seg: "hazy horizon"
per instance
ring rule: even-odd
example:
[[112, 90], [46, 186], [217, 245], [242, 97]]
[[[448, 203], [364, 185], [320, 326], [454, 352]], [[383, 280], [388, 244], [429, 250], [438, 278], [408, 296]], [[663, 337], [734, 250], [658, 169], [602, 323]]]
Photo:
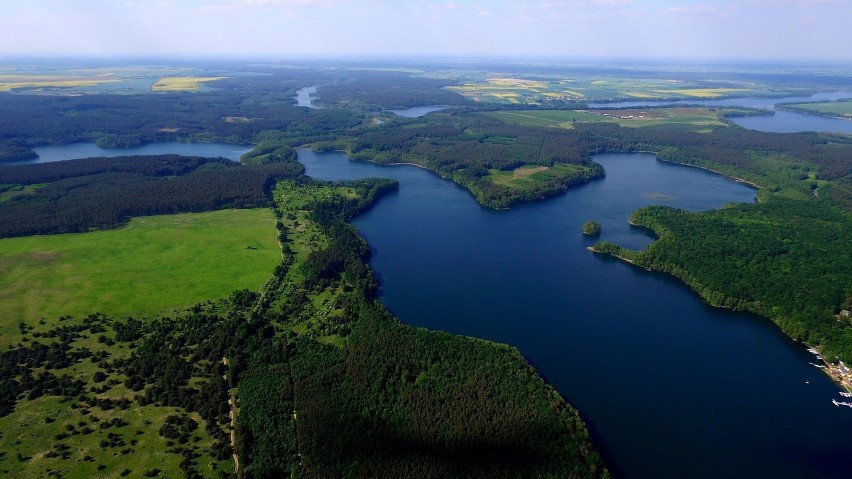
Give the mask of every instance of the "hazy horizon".
[[844, 64], [852, 61], [852, 29], [847, 28], [852, 12], [851, 0], [728, 0], [706, 1], [684, 0], [469, 1], [305, 0], [146, 0], [124, 1], [84, 0], [31, 0], [5, 6], [0, 26], [0, 57], [64, 58], [68, 57], [317, 58], [321, 59], [369, 57], [455, 59], [551, 59], [569, 61], [594, 60], [668, 62], [747, 62], [752, 61]]

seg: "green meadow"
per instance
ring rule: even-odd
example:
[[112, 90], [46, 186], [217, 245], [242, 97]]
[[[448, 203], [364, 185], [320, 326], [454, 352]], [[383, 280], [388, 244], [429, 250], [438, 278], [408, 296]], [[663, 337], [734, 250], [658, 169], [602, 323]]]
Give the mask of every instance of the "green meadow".
[[782, 109], [811, 114], [848, 119], [852, 119], [852, 100], [842, 100], [826, 102], [812, 103], [786, 104], [778, 105], [779, 108]]
[[99, 312], [115, 316], [152, 314], [226, 296], [237, 289], [259, 290], [281, 259], [273, 215], [269, 209], [250, 209], [133, 218], [124, 228], [79, 234], [65, 234], [2, 239], [0, 245], [0, 347], [16, 342], [20, 336], [18, 324], [43, 320], [52, 321], [61, 316], [78, 316]]
[[510, 171], [502, 171], [494, 169], [489, 170], [489, 173], [486, 178], [496, 184], [517, 189], [533, 191], [542, 184], [558, 180], [564, 177], [569, 177], [582, 174], [588, 171], [588, 168], [578, 165], [560, 164], [556, 164], [551, 167], [539, 166], [523, 166]]
[[666, 125], [683, 125], [696, 131], [705, 131], [712, 128], [726, 125], [720, 119], [720, 111], [710, 108], [678, 108], [627, 109], [619, 110], [528, 110], [491, 112], [490, 115], [507, 123], [525, 126], [541, 126], [567, 128], [572, 128], [577, 123], [616, 123], [623, 127], [640, 127]]

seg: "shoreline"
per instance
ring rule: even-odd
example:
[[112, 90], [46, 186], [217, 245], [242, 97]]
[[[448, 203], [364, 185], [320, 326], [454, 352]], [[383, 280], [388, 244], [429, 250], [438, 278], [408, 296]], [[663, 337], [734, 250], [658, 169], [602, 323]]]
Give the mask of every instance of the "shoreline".
[[748, 180], [718, 171], [707, 167], [685, 163], [678, 162], [661, 158], [656, 153], [649, 151], [643, 153], [653, 153], [658, 160], [672, 164], [679, 165], [701, 169], [727, 178], [739, 183], [747, 185], [757, 190], [764, 189], [761, 185]]
[[[438, 174], [427, 167], [415, 163], [407, 162], [398, 162], [382, 164], [381, 163], [371, 162], [380, 166], [412, 166], [426, 170]], [[444, 177], [440, 175], [439, 176]]]
[[838, 361], [838, 364], [833, 364], [825, 359], [816, 347], [804, 342], [800, 342], [807, 347], [807, 351], [815, 355], [817, 359], [821, 364], [809, 363], [821, 370], [837, 384], [848, 393], [852, 393], [852, 370], [841, 361]]
[[852, 117], [838, 115], [806, 109], [800, 109], [793, 107], [787, 107], [786, 104], [777, 104], [775, 107], [776, 109], [799, 114], [810, 115], [825, 118], [837, 119], [841, 120], [852, 121]]
[[[810, 363], [824, 372], [836, 384], [847, 393], [852, 393], [852, 369], [841, 361], [838, 361], [838, 364], [834, 364], [825, 359], [817, 347], [803, 341], [795, 341], [806, 347], [808, 352], [812, 353], [821, 364]], [[640, 268], [650, 271], [657, 271], [650, 268], [641, 266], [634, 261], [623, 256], [602, 252], [595, 249], [594, 246], [587, 246], [586, 249], [596, 254], [606, 255]], [[696, 290], [689, 284], [671, 273], [666, 273], [685, 283], [694, 293], [698, 294]], [[713, 307], [725, 309], [732, 309], [722, 306], [711, 305], [702, 296], [702, 301]], [[777, 325], [777, 322], [763, 315], [758, 315]], [[789, 337], [786, 332], [784, 334]]]

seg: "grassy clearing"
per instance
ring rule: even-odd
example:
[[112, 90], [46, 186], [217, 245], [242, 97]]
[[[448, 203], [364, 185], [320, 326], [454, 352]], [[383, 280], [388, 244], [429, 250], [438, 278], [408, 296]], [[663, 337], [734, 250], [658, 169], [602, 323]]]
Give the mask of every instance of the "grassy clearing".
[[43, 184], [35, 184], [31, 185], [0, 185], [0, 203], [5, 202], [17, 197], [31, 195], [43, 187]]
[[[274, 195], [280, 215], [279, 221], [283, 224], [286, 237], [284, 244], [285, 262], [289, 264], [284, 281], [286, 288], [299, 290], [305, 279], [303, 269], [311, 253], [329, 248], [330, 239], [311, 218], [310, 213], [311, 204], [336, 196], [352, 199], [361, 197], [356, 189], [348, 186], [335, 186], [319, 183], [315, 184], [297, 185], [290, 181], [282, 181], [277, 184]], [[300, 335], [307, 334], [312, 335], [322, 342], [340, 347], [345, 344], [345, 339], [324, 329], [329, 324], [337, 323], [339, 317], [345, 313], [337, 300], [347, 292], [343, 283], [317, 290], [305, 291], [300, 312], [294, 314], [286, 327]]]
[[521, 190], [533, 190], [543, 183], [548, 183], [559, 178], [573, 176], [584, 172], [588, 169], [578, 165], [556, 164], [552, 167], [540, 166], [523, 166], [510, 171], [490, 170], [488, 175], [485, 178], [495, 184]]
[[624, 127], [642, 127], [668, 124], [687, 125], [697, 131], [704, 131], [709, 128], [726, 126], [719, 118], [720, 111], [708, 108], [658, 108], [641, 110], [632, 109], [626, 110], [531, 110], [494, 112], [489, 114], [508, 123], [526, 126], [546, 126], [566, 128], [572, 128], [575, 122], [595, 123], [599, 122], [616, 123]]
[[[204, 430], [204, 422], [196, 412], [188, 414], [200, 427], [191, 434], [186, 443], [178, 444], [160, 435], [160, 430], [168, 416], [186, 414], [177, 408], [151, 405], [141, 405], [137, 400], [139, 396], [123, 384], [126, 377], [109, 362], [126, 360], [135, 344], [115, 341], [115, 331], [105, 323], [99, 323], [107, 326], [99, 332], [85, 331], [71, 345], [72, 352], [90, 351], [92, 356], [66, 367], [47, 371], [58, 376], [67, 376], [86, 384], [84, 394], [72, 398], [53, 395], [18, 401], [14, 411], [0, 419], [0, 476], [33, 479], [55, 476], [69, 479], [99, 477], [143, 478], [148, 471], [160, 470], [160, 477], [184, 477], [180, 465], [183, 459], [178, 447], [191, 448], [200, 452], [197, 461], [202, 477], [218, 477], [221, 471], [232, 471], [231, 460], [219, 461], [207, 454], [215, 442]], [[35, 343], [49, 344], [59, 340], [55, 337], [47, 337], [48, 333], [56, 324], [28, 324], [28, 338], [21, 339], [25, 347]], [[59, 319], [61, 327], [72, 328], [82, 323], [81, 318]], [[113, 406], [93, 405], [93, 400], [110, 400]], [[190, 383], [197, 382], [199, 378], [191, 378]], [[119, 401], [127, 401], [123, 407]]]
[[202, 88], [202, 84], [208, 82], [223, 79], [228, 77], [199, 77], [188, 76], [184, 77], [166, 77], [160, 79], [152, 85], [151, 90], [156, 92], [161, 91], [196, 91]]
[[272, 214], [268, 209], [226, 210], [196, 214], [184, 214], [133, 218], [125, 228], [98, 232], [2, 239], [0, 245], [0, 347], [17, 341], [20, 336], [17, 325], [21, 320], [28, 323], [68, 315], [76, 316], [99, 312], [117, 316], [128, 314], [152, 314], [172, 308], [186, 307], [206, 300], [226, 297], [233, 290], [244, 288], [258, 290], [281, 259]]
[[[166, 442], [158, 433], [168, 415], [177, 413], [176, 408], [134, 405], [131, 409], [106, 411], [93, 409], [84, 414], [82, 409], [72, 409], [58, 397], [51, 396], [21, 403], [13, 414], [0, 418], [3, 434], [0, 438], [0, 450], [7, 453], [0, 462], [0, 471], [4, 476], [25, 479], [38, 479], [50, 476], [49, 470], [59, 471], [68, 479], [100, 477], [119, 477], [123, 471], [129, 470], [128, 478], [142, 478], [144, 473], [156, 468], [162, 471], [159, 477], [184, 477], [179, 466], [182, 456], [167, 451]], [[228, 461], [220, 462], [204, 456], [200, 461], [211, 478], [215, 476], [212, 469], [223, 470], [229, 467]], [[192, 443], [203, 450], [213, 442], [198, 431], [193, 436]], [[127, 425], [102, 429], [99, 424], [106, 424], [119, 417]], [[65, 445], [70, 455], [67, 459], [55, 454]], [[67, 439], [56, 441], [55, 437], [62, 433], [70, 435]], [[102, 447], [104, 439], [117, 446]], [[109, 434], [116, 434], [121, 439], [110, 438]]]
[[779, 105], [778, 108], [789, 110], [811, 114], [848, 119], [852, 119], [852, 100], [841, 100], [828, 102], [810, 103], [788, 104]]

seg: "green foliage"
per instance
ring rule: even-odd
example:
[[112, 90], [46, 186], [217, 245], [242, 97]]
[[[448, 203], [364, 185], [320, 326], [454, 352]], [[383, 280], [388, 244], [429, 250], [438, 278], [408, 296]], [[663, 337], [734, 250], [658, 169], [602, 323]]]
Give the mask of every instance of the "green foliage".
[[586, 221], [582, 226], [582, 234], [589, 236], [599, 236], [601, 232], [601, 227], [600, 223], [593, 221]]
[[27, 147], [7, 142], [0, 142], [0, 164], [5, 161], [15, 161], [30, 160], [38, 158], [38, 156], [36, 152]]
[[852, 236], [852, 216], [848, 211], [816, 202], [774, 198], [764, 203], [753, 205], [737, 205], [711, 212], [691, 213], [662, 206], [647, 207], [634, 213], [631, 221], [654, 231], [661, 238], [636, 256], [643, 266], [672, 273], [687, 282], [710, 304], [758, 313], [774, 320], [792, 337], [818, 346], [827, 358], [852, 362], [852, 325], [834, 317], [844, 306], [852, 293], [852, 250], [848, 241]]
[[514, 349], [478, 340], [427, 331], [400, 324], [374, 305], [363, 304], [359, 321], [355, 324], [345, 359], [335, 366], [315, 369], [315, 373], [294, 382], [298, 440], [306, 477], [563, 477], [606, 477], [599, 455], [588, 446], [588, 433], [576, 411], [565, 405], [557, 393], [545, 385]]
[[[481, 204], [495, 208], [505, 208], [523, 201], [529, 201], [564, 192], [570, 186], [603, 176], [603, 168], [591, 162], [580, 144], [574, 142], [570, 132], [551, 128], [522, 128], [504, 125], [496, 119], [485, 115], [461, 111], [450, 113], [436, 113], [402, 125], [395, 123], [361, 132], [350, 149], [353, 159], [362, 159], [384, 164], [402, 162], [414, 163], [430, 169], [467, 187]], [[511, 172], [524, 166], [544, 168], [535, 176], [528, 176], [521, 183], [501, 180], [501, 172]]]
[[269, 192], [276, 179], [294, 177], [302, 172], [302, 166], [294, 161], [255, 165], [239, 165], [230, 161], [172, 155], [131, 157], [83, 159], [52, 163], [0, 168], [0, 184], [44, 184], [29, 194], [15, 197], [0, 203], [0, 237], [4, 237], [88, 231], [92, 229], [114, 228], [126, 222], [129, 217], [215, 210], [225, 208], [250, 208], [270, 205]]
[[355, 74], [351, 72], [345, 80], [321, 86], [318, 90], [319, 103], [326, 105], [357, 105], [372, 109], [389, 108], [407, 108], [417, 106], [444, 105], [464, 105], [470, 101], [456, 93], [441, 88], [452, 83], [446, 80], [431, 79], [390, 72], [379, 75], [371, 74]]
[[129, 314], [153, 315], [171, 308], [182, 308], [211, 299], [225, 298], [233, 289], [246, 288], [257, 291], [281, 259], [271, 212], [264, 209], [253, 209], [133, 218], [125, 228], [80, 234], [34, 236], [0, 239], [0, 261], [4, 265], [0, 278], [0, 345], [15, 344], [22, 335], [17, 326], [20, 321], [32, 322], [67, 315], [82, 316], [96, 310], [118, 316]]
[[296, 436], [294, 418], [292, 381], [288, 374], [283, 372], [260, 372], [248, 375], [240, 381], [237, 394], [240, 399], [238, 438], [238, 453], [245, 466], [242, 471], [242, 476], [246, 478], [258, 478], [291, 477], [298, 464]]

